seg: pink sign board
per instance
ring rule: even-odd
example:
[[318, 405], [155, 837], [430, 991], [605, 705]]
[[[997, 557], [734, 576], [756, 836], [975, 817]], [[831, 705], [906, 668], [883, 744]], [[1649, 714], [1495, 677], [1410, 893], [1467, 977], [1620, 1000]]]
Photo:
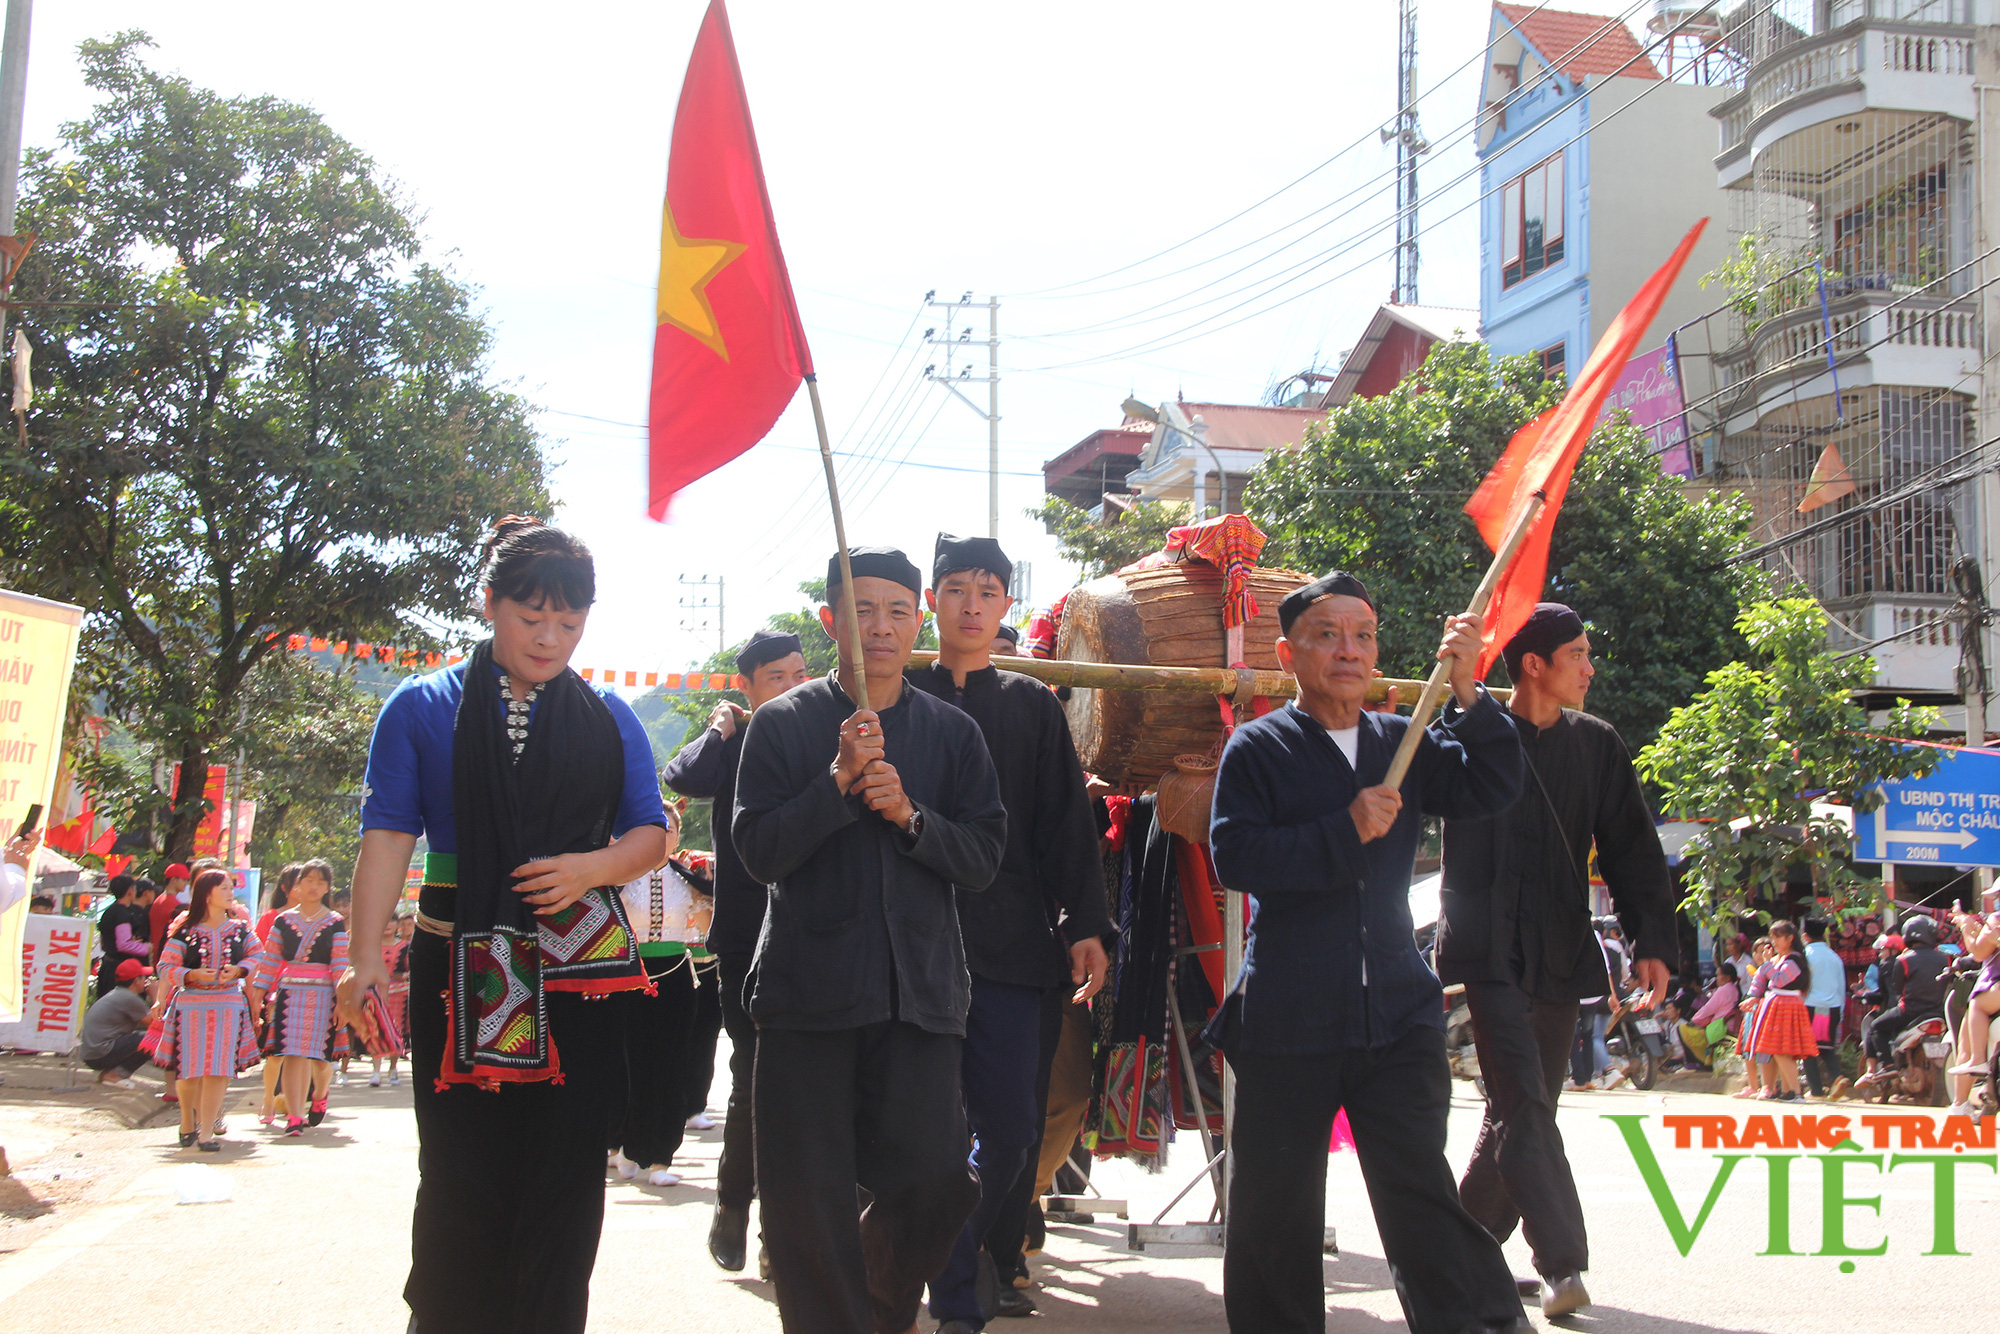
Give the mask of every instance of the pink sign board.
[[1693, 468], [1687, 433], [1684, 398], [1672, 348], [1670, 344], [1632, 358], [1610, 391], [1599, 419], [1600, 423], [1622, 410], [1630, 414], [1631, 422], [1647, 436], [1652, 451], [1666, 473], [1682, 477], [1692, 476]]

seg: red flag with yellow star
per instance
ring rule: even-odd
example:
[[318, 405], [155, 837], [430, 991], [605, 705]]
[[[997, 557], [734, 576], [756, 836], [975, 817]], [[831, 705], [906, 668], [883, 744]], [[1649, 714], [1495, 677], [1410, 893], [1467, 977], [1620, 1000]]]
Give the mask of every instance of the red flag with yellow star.
[[723, 0], [713, 0], [700, 27], [682, 88], [672, 136], [662, 233], [650, 415], [650, 517], [662, 520], [675, 493], [750, 448], [768, 432], [813, 366], [780, 247]]

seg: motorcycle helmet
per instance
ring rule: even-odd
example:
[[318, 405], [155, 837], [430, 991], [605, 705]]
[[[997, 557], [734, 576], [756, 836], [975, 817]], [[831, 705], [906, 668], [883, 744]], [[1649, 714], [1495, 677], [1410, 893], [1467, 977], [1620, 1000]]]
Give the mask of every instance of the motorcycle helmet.
[[1938, 931], [1935, 921], [1927, 915], [1913, 913], [1904, 920], [1901, 933], [1906, 945], [1913, 948], [1925, 948], [1935, 946], [1938, 940]]

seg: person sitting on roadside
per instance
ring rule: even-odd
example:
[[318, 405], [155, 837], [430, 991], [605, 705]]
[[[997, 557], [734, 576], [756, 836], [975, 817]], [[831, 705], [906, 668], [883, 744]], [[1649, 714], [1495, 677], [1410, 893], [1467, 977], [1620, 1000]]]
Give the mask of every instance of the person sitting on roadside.
[[151, 1055], [140, 1048], [149, 1024], [153, 969], [135, 959], [125, 959], [115, 966], [115, 985], [98, 998], [86, 1012], [79, 1041], [79, 1053], [86, 1066], [99, 1072], [99, 1083], [124, 1088], [137, 1087], [131, 1076]]
[[1691, 1063], [1702, 1068], [1713, 1068], [1712, 1045], [1726, 1035], [1728, 1018], [1735, 1013], [1740, 999], [1737, 969], [1734, 963], [1726, 959], [1719, 964], [1715, 986], [1690, 1020], [1679, 1025], [1679, 1033]]

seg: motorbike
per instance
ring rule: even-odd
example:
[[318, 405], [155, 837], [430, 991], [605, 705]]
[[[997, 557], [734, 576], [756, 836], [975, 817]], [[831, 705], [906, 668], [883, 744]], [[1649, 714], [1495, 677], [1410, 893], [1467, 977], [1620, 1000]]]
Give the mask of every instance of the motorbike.
[[1935, 1017], [1918, 1021], [1900, 1032], [1893, 1046], [1891, 1065], [1855, 1083], [1854, 1096], [1862, 1100], [1885, 1103], [1894, 1098], [1935, 1107], [1948, 1106], [1946, 1073], [1951, 1050], [1944, 1019]]
[[1462, 983], [1445, 988], [1447, 1007], [1445, 1046], [1451, 1074], [1454, 1078], [1471, 1080], [1481, 1097], [1485, 1098], [1485, 1087], [1480, 1067], [1468, 1005], [1464, 997]]
[[1665, 1060], [1664, 1021], [1656, 1015], [1640, 1013], [1636, 1008], [1622, 1003], [1614, 1009], [1606, 1031], [1606, 1047], [1612, 1058], [1622, 1066], [1629, 1081], [1636, 1089], [1649, 1090], [1654, 1086]]

